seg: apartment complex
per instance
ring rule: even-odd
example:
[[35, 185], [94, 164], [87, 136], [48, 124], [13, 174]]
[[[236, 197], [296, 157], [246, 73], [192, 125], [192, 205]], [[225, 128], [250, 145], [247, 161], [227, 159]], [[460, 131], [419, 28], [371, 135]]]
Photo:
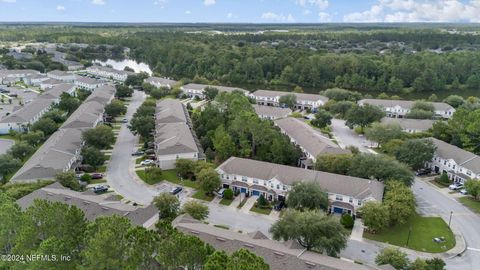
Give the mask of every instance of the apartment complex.
[[150, 77], [146, 79], [145, 78], [145, 82], [157, 88], [164, 87], [168, 88], [169, 89], [173, 88], [174, 85], [177, 84], [177, 81], [166, 78], [154, 77]]
[[192, 84], [188, 84], [181, 87], [182, 92], [186, 95], [192, 98], [199, 97], [197, 98], [204, 99], [205, 97], [204, 92], [207, 87], [216, 88], [220, 92], [226, 92], [230, 93], [235, 91], [239, 91], [245, 94], [246, 96], [249, 92], [247, 90], [235, 87], [230, 87], [214, 85], [197, 84], [191, 83]]
[[395, 118], [385, 117], [381, 119], [381, 123], [388, 124], [395, 124], [399, 125], [404, 132], [411, 133], [425, 132], [430, 129], [432, 128], [432, 127], [435, 122], [434, 120], [426, 119], [415, 119], [399, 118]]
[[[381, 107], [386, 113], [387, 117], [398, 118], [404, 118], [408, 114], [415, 103], [415, 101], [397, 100], [371, 99], [365, 99], [358, 101], [359, 106], [360, 105], [368, 104]], [[455, 112], [455, 109], [447, 103], [439, 102], [431, 102], [434, 108], [434, 112], [436, 116], [447, 119], [452, 117]]]
[[265, 106], [254, 104], [256, 105], [253, 105], [254, 109], [258, 116], [262, 119], [274, 120], [288, 117], [292, 112], [292, 110], [288, 108]]
[[319, 107], [324, 105], [328, 101], [327, 97], [321, 95], [301, 93], [289, 92], [278, 91], [264, 90], [258, 90], [248, 95], [255, 100], [258, 105], [273, 106], [281, 106], [280, 101], [280, 97], [290, 94], [296, 96], [296, 101], [295, 108], [301, 110], [310, 109], [314, 111]]
[[129, 75], [134, 74], [133, 72], [123, 71], [114, 69], [109, 67], [97, 65], [93, 65], [95, 66], [88, 67], [86, 70], [89, 74], [103, 78], [107, 79], [111, 79], [116, 81], [125, 82], [128, 76]]

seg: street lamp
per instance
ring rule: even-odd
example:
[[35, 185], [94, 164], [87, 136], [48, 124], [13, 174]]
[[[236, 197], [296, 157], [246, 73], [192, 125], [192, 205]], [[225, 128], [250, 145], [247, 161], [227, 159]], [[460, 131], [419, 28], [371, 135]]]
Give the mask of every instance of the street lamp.
[[452, 216], [453, 215], [453, 211], [451, 211], [450, 214], [448, 226], [450, 228]]

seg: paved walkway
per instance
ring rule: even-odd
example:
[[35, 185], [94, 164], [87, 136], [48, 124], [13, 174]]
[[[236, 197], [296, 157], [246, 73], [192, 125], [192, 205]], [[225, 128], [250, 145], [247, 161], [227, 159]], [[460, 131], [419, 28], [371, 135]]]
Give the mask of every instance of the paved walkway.
[[5, 154], [15, 143], [15, 141], [7, 139], [0, 139], [0, 155], [3, 154]]
[[257, 201], [258, 197], [259, 196], [250, 196], [240, 210], [242, 212], [247, 214], [250, 213], [250, 210], [253, 206], [256, 201]]
[[352, 240], [363, 241], [363, 235], [364, 227], [363, 222], [361, 219], [357, 218], [355, 221], [354, 226], [351, 233], [350, 238]]

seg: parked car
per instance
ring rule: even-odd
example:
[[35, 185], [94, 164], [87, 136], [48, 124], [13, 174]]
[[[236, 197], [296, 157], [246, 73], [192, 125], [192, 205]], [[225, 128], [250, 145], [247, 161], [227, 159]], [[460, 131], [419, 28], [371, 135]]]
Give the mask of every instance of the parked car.
[[133, 153], [132, 152], [132, 156], [142, 156], [146, 153], [143, 151], [137, 150], [139, 151], [137, 151]]
[[92, 173], [91, 175], [92, 179], [101, 179], [103, 178], [103, 174], [101, 173]]
[[461, 189], [459, 192], [463, 195], [467, 195], [468, 193], [466, 189]]
[[102, 193], [107, 192], [109, 187], [105, 185], [98, 185], [93, 187], [93, 191], [96, 193]]
[[153, 160], [145, 159], [147, 160], [143, 160], [140, 164], [142, 166], [146, 166], [154, 164], [154, 161]]
[[148, 154], [147, 159], [152, 160], [157, 160], [157, 159], [156, 155], [152, 154], [153, 155], [149, 155]]
[[178, 186], [174, 188], [170, 191], [170, 194], [175, 195], [176, 195], [182, 191], [183, 189], [182, 187]]
[[220, 197], [218, 198], [223, 198], [225, 190], [226, 189], [223, 188], [219, 189], [219, 190], [215, 192], [216, 196]]
[[155, 150], [153, 149], [147, 149], [145, 152], [145, 154], [150, 154], [148, 155], [152, 154], [155, 154]]
[[277, 211], [281, 211], [285, 205], [285, 202], [280, 200], [281, 201], [279, 201], [275, 204], [274, 209]]
[[449, 187], [449, 189], [454, 190], [458, 190], [463, 189], [463, 184], [461, 183], [453, 183], [455, 184], [451, 184]]
[[431, 173], [432, 172], [430, 168], [423, 168], [425, 169], [420, 169], [415, 172], [415, 175], [418, 176], [427, 175]]
[[124, 118], [122, 121], [122, 123], [128, 123], [128, 119]]

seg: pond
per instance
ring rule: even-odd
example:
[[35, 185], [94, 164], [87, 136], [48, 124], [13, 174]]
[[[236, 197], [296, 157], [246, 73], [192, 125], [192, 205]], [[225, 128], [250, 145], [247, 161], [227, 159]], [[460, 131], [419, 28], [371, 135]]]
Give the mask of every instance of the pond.
[[152, 75], [152, 72], [148, 64], [141, 62], [140, 63], [134, 60], [128, 59], [126, 59], [119, 61], [111, 59], [105, 60], [107, 61], [94, 60], [93, 63], [97, 63], [103, 66], [108, 65], [112, 66], [115, 69], [120, 70], [124, 70], [124, 68], [128, 66], [128, 67], [132, 68], [135, 72], [145, 72], [149, 74], [150, 75]]

